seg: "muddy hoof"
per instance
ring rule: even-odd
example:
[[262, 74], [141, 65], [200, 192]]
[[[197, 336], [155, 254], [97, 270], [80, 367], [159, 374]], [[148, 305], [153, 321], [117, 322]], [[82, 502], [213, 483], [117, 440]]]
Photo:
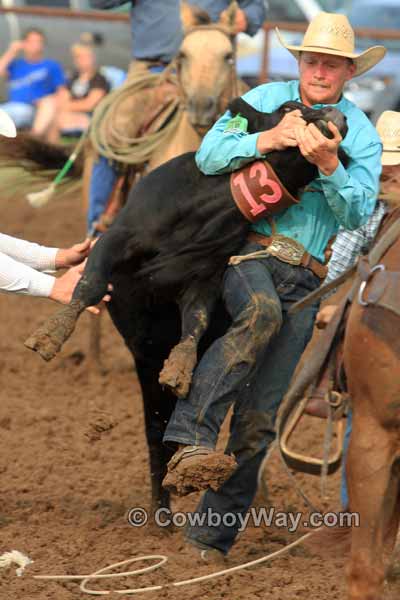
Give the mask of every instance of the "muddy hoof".
[[198, 446], [185, 446], [183, 449], [178, 451], [171, 459], [168, 464], [168, 471], [163, 481], [163, 487], [180, 496], [184, 496], [195, 491], [204, 490], [210, 488], [216, 491], [232, 474], [236, 468], [237, 464], [233, 457], [225, 454], [221, 451], [215, 451], [209, 448]]
[[177, 397], [182, 398], [186, 397], [189, 391], [192, 379], [192, 374], [197, 362], [197, 348], [194, 338], [188, 338], [174, 347], [169, 356], [165, 361], [163, 368], [159, 376], [159, 381], [160, 385], [168, 387]]

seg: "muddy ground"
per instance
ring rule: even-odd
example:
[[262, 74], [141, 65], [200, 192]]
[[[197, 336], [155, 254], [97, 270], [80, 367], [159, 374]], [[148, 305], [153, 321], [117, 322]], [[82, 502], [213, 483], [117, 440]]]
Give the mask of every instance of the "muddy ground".
[[[200, 563], [196, 551], [186, 546], [180, 528], [171, 532], [149, 525], [137, 529], [128, 523], [127, 514], [132, 507], [150, 508], [150, 492], [147, 451], [144, 439], [141, 397], [131, 358], [107, 316], [104, 320], [104, 361], [108, 369], [106, 377], [89, 370], [86, 357], [90, 315], [82, 317], [75, 334], [55, 360], [47, 364], [22, 345], [26, 336], [56, 308], [51, 301], [0, 295], [1, 332], [0, 343], [0, 554], [16, 548], [35, 560], [19, 578], [12, 569], [0, 571], [0, 600], [68, 600], [85, 598], [76, 583], [42, 582], [32, 578], [38, 574], [85, 574], [130, 557], [149, 554], [166, 554], [170, 560], [161, 570], [139, 577], [113, 582], [118, 587], [137, 587], [174, 581], [209, 573], [222, 567]], [[273, 561], [201, 584], [138, 595], [143, 598], [230, 600], [292, 600], [299, 598], [313, 600], [344, 599], [344, 555], [340, 549], [328, 561], [307, 548], [297, 547], [289, 553]], [[78, 195], [56, 200], [40, 211], [33, 210], [22, 197], [0, 200], [1, 231], [50, 245], [68, 245], [82, 238], [85, 230]], [[248, 528], [239, 538], [229, 557], [228, 566], [244, 563], [281, 548], [300, 534], [289, 535], [285, 529], [262, 526]], [[304, 505], [274, 455], [268, 469], [269, 501], [260, 492], [254, 505], [287, 510], [304, 510]], [[319, 479], [300, 475], [296, 478], [314, 501], [325, 509], [338, 507], [339, 475], [329, 478], [327, 500], [320, 501]], [[93, 405], [112, 413], [119, 425], [95, 443], [89, 442], [86, 433]], [[303, 431], [302, 448], [310, 452], [318, 452], [321, 439], [321, 423], [310, 417]], [[393, 577], [387, 586], [385, 598], [392, 600], [400, 596], [400, 580]], [[194, 494], [173, 503], [175, 510], [191, 510], [198, 496]], [[91, 584], [98, 589], [113, 589], [108, 580]]]

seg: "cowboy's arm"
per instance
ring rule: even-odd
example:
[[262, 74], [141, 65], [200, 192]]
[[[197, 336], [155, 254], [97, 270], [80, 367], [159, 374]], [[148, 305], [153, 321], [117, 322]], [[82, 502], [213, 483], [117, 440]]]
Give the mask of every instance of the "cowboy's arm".
[[[227, 110], [218, 120], [205, 136], [195, 157], [198, 168], [205, 174], [209, 175], [220, 174], [233, 171], [263, 155], [258, 149], [257, 144], [260, 133], [230, 132], [226, 130], [229, 121], [233, 115]], [[249, 91], [242, 97], [246, 102], [258, 110], [269, 112], [276, 110], [287, 98], [282, 100], [264, 92], [263, 105], [261, 105], [261, 96], [263, 85]]]
[[326, 175], [320, 171], [319, 174], [325, 198], [340, 225], [347, 229], [354, 230], [366, 223], [373, 212], [379, 191], [379, 178], [381, 171], [381, 158], [382, 146], [380, 142], [374, 140], [367, 144], [360, 144], [356, 141], [352, 150], [352, 158], [346, 170], [340, 161], [333, 174]]

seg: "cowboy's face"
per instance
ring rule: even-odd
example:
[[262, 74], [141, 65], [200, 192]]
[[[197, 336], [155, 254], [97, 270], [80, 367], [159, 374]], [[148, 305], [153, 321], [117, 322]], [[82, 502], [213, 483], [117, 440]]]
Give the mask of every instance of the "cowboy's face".
[[299, 59], [300, 89], [302, 102], [308, 106], [312, 106], [316, 104], [334, 104], [338, 102], [341, 96], [343, 90], [344, 84], [354, 76], [355, 70], [355, 66], [348, 58], [321, 53], [307, 52], [301, 52]]
[[400, 186], [400, 164], [395, 165], [384, 165], [382, 168], [382, 172], [380, 178], [380, 194], [393, 194], [398, 197]]

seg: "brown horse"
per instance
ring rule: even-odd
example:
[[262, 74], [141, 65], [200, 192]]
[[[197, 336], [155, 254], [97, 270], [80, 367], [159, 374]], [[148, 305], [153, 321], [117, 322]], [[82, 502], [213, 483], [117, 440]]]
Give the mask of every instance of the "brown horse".
[[[351, 543], [350, 559], [347, 565], [348, 600], [382, 600], [386, 563], [393, 550], [399, 527], [400, 515], [400, 338], [400, 206], [395, 207], [391, 209], [380, 228], [375, 245], [367, 258], [360, 259], [357, 273], [337, 293], [338, 308], [325, 330], [316, 332], [302, 357], [281, 407], [277, 428], [279, 439], [284, 433], [288, 419], [312, 382], [318, 379], [334, 349], [343, 315], [347, 314], [344, 333], [344, 366], [348, 391], [352, 400], [353, 424], [346, 466], [350, 511], [359, 515], [359, 526], [340, 530], [330, 528], [317, 532], [315, 539], [319, 550], [337, 550], [336, 544], [343, 543], [343, 548], [347, 547], [347, 540]], [[382, 198], [393, 200], [393, 190], [398, 196], [400, 167], [384, 167], [381, 183]], [[291, 464], [282, 452], [286, 464]]]
[[[394, 547], [399, 525], [400, 513], [400, 331], [400, 207], [392, 213], [386, 223], [380, 239], [391, 223], [396, 223], [398, 230], [396, 239], [378, 262], [383, 268], [375, 272], [367, 283], [364, 292], [352, 303], [346, 327], [344, 346], [344, 358], [348, 387], [353, 403], [353, 425], [347, 460], [347, 477], [351, 510], [360, 514], [360, 526], [352, 529], [351, 554], [348, 572], [349, 600], [380, 600], [383, 595], [383, 585], [385, 573], [384, 558], [390, 555]], [[376, 294], [382, 297], [376, 301], [371, 296]], [[388, 296], [393, 300], [387, 304]]]

